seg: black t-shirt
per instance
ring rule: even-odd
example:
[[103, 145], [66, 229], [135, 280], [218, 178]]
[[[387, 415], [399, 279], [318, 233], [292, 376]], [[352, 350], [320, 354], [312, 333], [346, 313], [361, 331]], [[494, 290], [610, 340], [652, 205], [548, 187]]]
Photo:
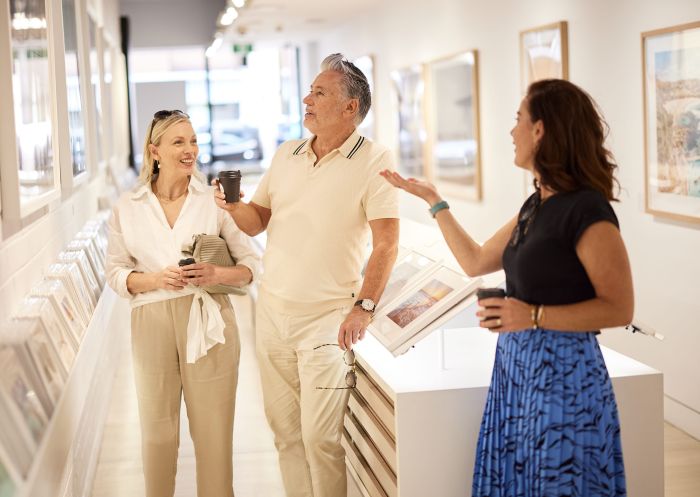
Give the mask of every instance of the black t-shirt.
[[[548, 198], [537, 207], [525, 234], [519, 237], [518, 244], [512, 245], [513, 237], [504, 251], [502, 260], [506, 278], [506, 289], [507, 295], [531, 304], [556, 305], [570, 304], [591, 299], [597, 295], [576, 253], [576, 245], [581, 236], [590, 225], [600, 221], [609, 221], [619, 228], [617, 217], [607, 199], [598, 191], [586, 189], [577, 191], [556, 194]], [[538, 194], [534, 193], [521, 208], [521, 214], [534, 206], [538, 199]]]

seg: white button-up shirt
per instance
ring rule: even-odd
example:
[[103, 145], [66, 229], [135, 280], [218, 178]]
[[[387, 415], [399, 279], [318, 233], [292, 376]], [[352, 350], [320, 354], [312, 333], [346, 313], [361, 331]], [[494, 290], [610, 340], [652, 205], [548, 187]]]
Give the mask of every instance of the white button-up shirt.
[[[201, 234], [220, 235], [226, 242], [231, 253], [239, 265], [248, 267], [256, 279], [260, 269], [260, 259], [247, 236], [238, 229], [229, 214], [216, 206], [211, 187], [205, 184], [200, 172], [191, 176], [186, 199], [177, 219], [171, 229], [160, 204], [149, 184], [141, 184], [131, 191], [123, 194], [114, 208], [108, 224], [109, 230], [109, 243], [107, 255], [106, 275], [108, 283], [119, 295], [130, 300], [132, 308], [146, 304], [194, 294], [193, 306], [199, 307], [198, 298], [210, 299], [209, 306], [204, 306], [206, 315], [214, 301], [199, 288], [191, 285], [179, 290], [157, 289], [132, 295], [127, 288], [127, 277], [133, 271], [147, 273], [162, 271], [166, 266], [177, 266], [179, 260], [185, 257], [182, 252], [182, 244], [192, 244], [193, 235]], [[196, 326], [201, 328], [210, 323], [220, 322], [220, 316], [203, 315]], [[199, 333], [198, 339], [203, 340], [207, 330], [193, 330], [191, 325], [188, 329], [188, 349], [190, 349], [190, 333]]]

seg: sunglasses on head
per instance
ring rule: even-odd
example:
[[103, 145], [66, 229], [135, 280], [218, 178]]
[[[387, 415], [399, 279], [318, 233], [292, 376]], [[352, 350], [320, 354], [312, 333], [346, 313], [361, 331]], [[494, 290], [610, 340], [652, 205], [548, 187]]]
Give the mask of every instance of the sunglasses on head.
[[[154, 113], [152, 122], [150, 127], [148, 143], [152, 143], [152, 137], [153, 129], [156, 123], [161, 120], [166, 119], [174, 115], [180, 116], [184, 118], [189, 119], [189, 115], [182, 111], [177, 109], [175, 110], [161, 110]], [[153, 160], [153, 174], [157, 173], [159, 169], [159, 165], [157, 160]]]

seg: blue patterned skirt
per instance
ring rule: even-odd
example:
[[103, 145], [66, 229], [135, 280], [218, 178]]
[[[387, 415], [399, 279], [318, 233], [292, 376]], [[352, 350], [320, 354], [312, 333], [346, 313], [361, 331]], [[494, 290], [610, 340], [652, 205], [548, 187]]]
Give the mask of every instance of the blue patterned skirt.
[[499, 335], [494, 367], [478, 440], [473, 481], [472, 497], [507, 497], [626, 496], [626, 490], [618, 414], [611, 382], [596, 338], [593, 333], [565, 332], [536, 329]]

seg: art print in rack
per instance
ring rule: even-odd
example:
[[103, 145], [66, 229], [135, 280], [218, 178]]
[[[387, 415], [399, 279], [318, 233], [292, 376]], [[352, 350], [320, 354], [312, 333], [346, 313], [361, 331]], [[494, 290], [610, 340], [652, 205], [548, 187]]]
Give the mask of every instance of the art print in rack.
[[645, 203], [646, 211], [660, 217], [665, 217], [685, 222], [700, 223], [700, 22], [642, 33], [643, 61], [645, 156]]

